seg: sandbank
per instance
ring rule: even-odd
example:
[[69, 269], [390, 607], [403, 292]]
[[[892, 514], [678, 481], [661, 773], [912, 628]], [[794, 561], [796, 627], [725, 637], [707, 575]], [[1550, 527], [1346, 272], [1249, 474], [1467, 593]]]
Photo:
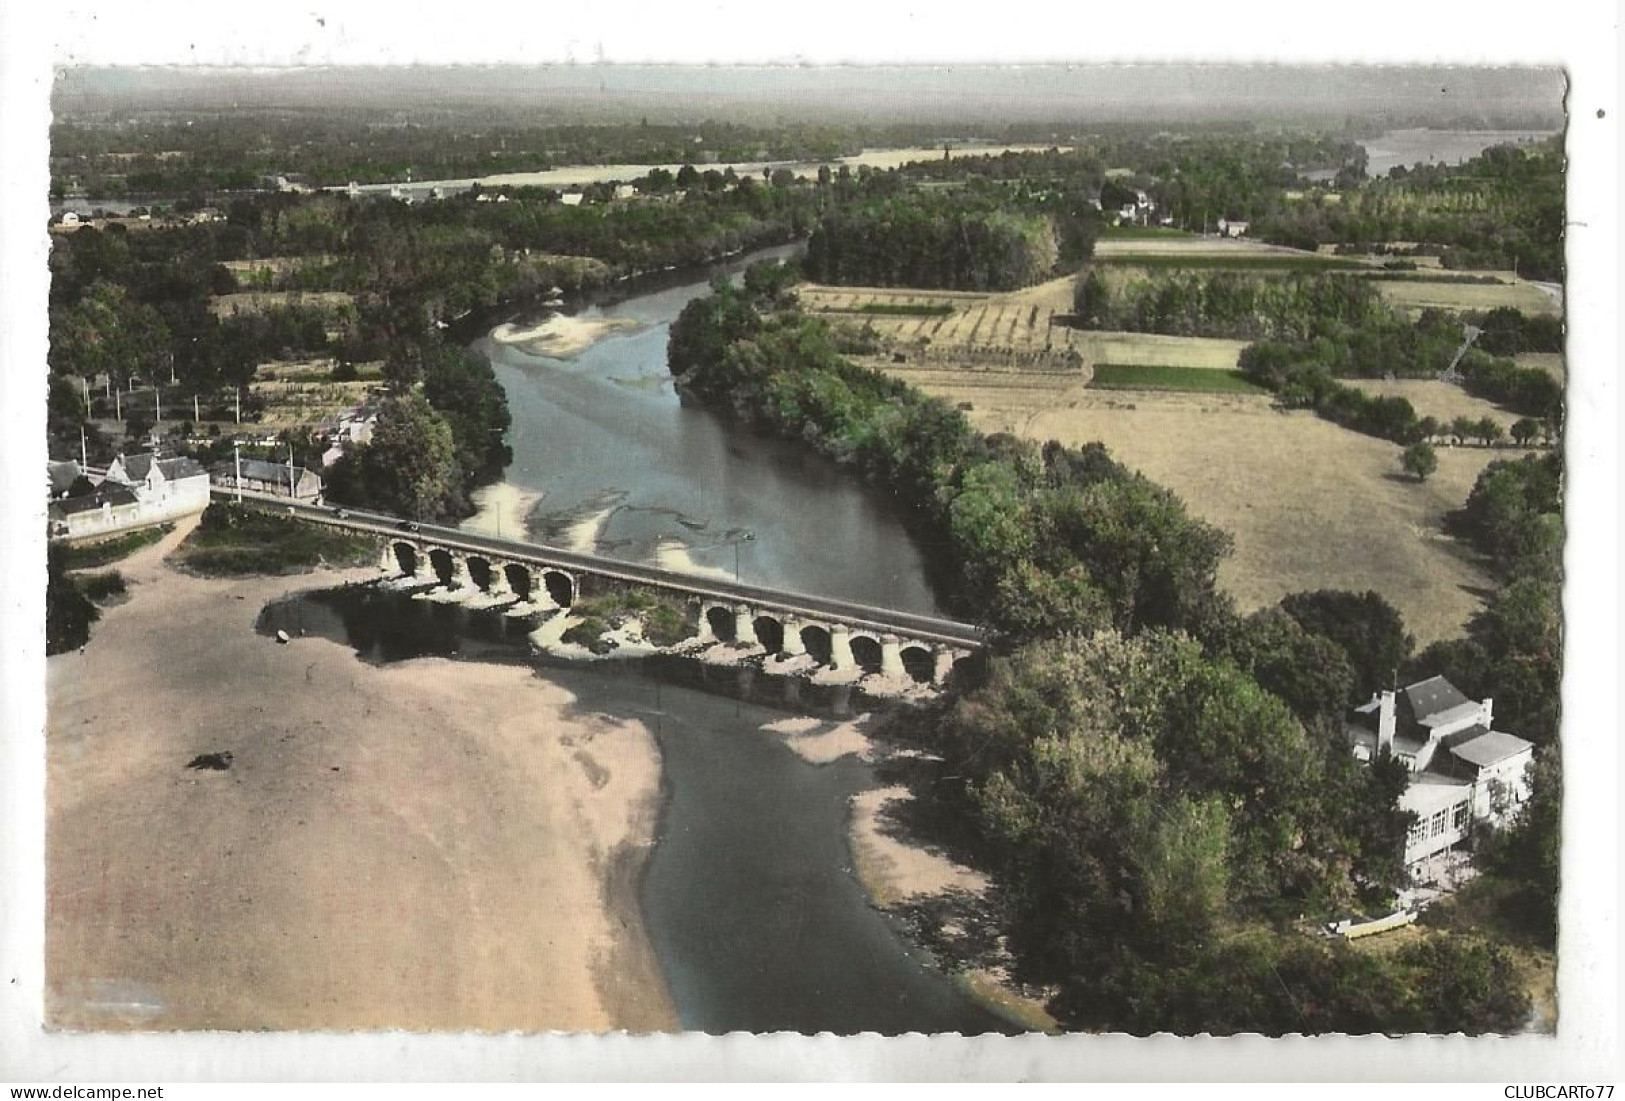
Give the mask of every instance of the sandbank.
[[532, 355], [563, 359], [577, 355], [614, 331], [638, 327], [639, 323], [631, 319], [598, 317], [575, 317], [562, 315], [553, 315], [538, 325], [522, 328], [509, 323], [499, 325], [489, 333], [495, 343], [515, 346]]
[[[381, 667], [366, 665], [349, 648], [315, 637], [280, 645], [252, 630], [262, 605], [284, 592], [375, 576], [372, 570], [322, 571], [295, 578], [205, 579], [178, 574], [160, 560], [186, 527], [117, 565], [130, 583], [130, 601], [106, 611], [83, 652], [48, 659], [46, 1015], [50, 1027], [81, 1029], [654, 1030], [676, 1028], [675, 1014], [642, 929], [635, 883], [656, 824], [660, 764], [654, 741], [642, 724], [581, 712], [571, 694], [525, 667], [422, 659]], [[187, 768], [201, 754], [231, 753], [226, 770]]]
[[477, 512], [460, 524], [462, 530], [512, 539], [523, 539], [527, 532], [529, 515], [544, 494], [540, 492], [502, 481], [477, 488], [472, 495], [472, 501]]

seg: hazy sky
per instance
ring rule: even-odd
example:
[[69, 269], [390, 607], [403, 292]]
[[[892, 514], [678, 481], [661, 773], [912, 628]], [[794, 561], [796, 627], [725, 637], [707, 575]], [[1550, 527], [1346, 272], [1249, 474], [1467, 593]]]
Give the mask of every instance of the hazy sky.
[[1183, 64], [1001, 67], [648, 67], [609, 65], [305, 69], [72, 69], [60, 71], [54, 106], [63, 113], [163, 106], [411, 107], [485, 105], [589, 118], [636, 113], [662, 119], [740, 116], [867, 118], [872, 121], [945, 117], [1012, 121], [1133, 118], [1424, 115], [1448, 118], [1539, 114], [1560, 125], [1565, 81], [1561, 70], [1524, 68], [1205, 66]]

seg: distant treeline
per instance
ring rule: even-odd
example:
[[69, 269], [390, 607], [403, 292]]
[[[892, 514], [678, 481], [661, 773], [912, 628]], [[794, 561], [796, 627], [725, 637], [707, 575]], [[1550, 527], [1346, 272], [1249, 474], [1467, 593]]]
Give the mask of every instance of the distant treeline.
[[[808, 276], [817, 282], [841, 285], [901, 286], [976, 291], [1012, 290], [1050, 278], [1063, 256], [1060, 235], [1053, 217], [994, 209], [956, 197], [911, 192], [843, 207], [826, 214], [812, 233], [804, 263]], [[1087, 241], [1074, 239], [1068, 250], [1070, 261], [1081, 262]]]
[[1362, 326], [1389, 314], [1376, 288], [1363, 280], [1343, 276], [1294, 274], [1277, 277], [1221, 271], [1158, 271], [1130, 282], [1117, 293], [1093, 266], [1080, 278], [1075, 292], [1074, 318], [1084, 328], [1140, 331], [1173, 335], [1225, 337], [1240, 339], [1309, 339], [1337, 329]]
[[1449, 268], [1516, 269], [1523, 277], [1559, 281], [1563, 279], [1564, 159], [1559, 143], [1548, 143], [1538, 148], [1494, 147], [1464, 164], [1395, 169], [1387, 178], [1344, 193], [1337, 202], [1303, 201], [1284, 205], [1252, 225], [1251, 234], [1271, 242], [1310, 249], [1326, 243], [1375, 248], [1394, 241], [1421, 242]]

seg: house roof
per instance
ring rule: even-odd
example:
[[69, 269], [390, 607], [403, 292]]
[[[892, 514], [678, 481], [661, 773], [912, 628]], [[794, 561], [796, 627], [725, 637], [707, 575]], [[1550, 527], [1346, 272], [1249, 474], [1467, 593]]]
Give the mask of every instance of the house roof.
[[1469, 797], [1472, 789], [1471, 782], [1430, 772], [1426, 772], [1414, 777], [1398, 800], [1398, 809], [1415, 812], [1420, 818], [1425, 818], [1438, 811], [1454, 805]]
[[118, 460], [125, 474], [132, 482], [145, 480], [150, 472], [153, 460], [153, 456], [150, 452], [127, 456], [119, 456]]
[[196, 461], [188, 457], [178, 457], [159, 461], [158, 466], [165, 477], [171, 480], [177, 480], [206, 474], [203, 467]]
[[103, 482], [94, 492], [76, 497], [66, 498], [54, 503], [53, 507], [59, 509], [63, 515], [67, 515], [100, 509], [104, 502], [114, 507], [137, 504], [139, 500], [133, 490], [120, 484]]
[[1403, 688], [1403, 695], [1416, 721], [1433, 725], [1443, 721], [1443, 713], [1473, 703], [1443, 676], [1436, 676]]
[[[286, 485], [289, 478], [289, 469], [287, 465], [256, 459], [242, 459], [241, 464], [241, 473], [245, 479]], [[233, 461], [223, 461], [214, 465], [211, 471], [214, 475], [230, 479], [236, 477], [236, 467]], [[308, 477], [313, 478], [318, 476], [306, 468], [296, 466], [292, 469], [297, 483], [302, 482]]]
[[1513, 735], [1496, 731], [1488, 731], [1452, 747], [1451, 752], [1463, 761], [1481, 768], [1489, 766], [1533, 749], [1531, 742]]

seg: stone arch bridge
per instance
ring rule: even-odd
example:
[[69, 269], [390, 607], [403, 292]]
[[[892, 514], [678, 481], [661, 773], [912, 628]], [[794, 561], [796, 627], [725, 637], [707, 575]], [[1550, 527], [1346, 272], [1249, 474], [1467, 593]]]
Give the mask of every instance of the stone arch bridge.
[[[245, 492], [240, 501], [324, 525], [378, 538], [382, 542], [381, 571], [389, 576], [413, 576], [446, 588], [467, 588], [500, 601], [525, 602], [541, 611], [572, 606], [581, 595], [583, 582], [606, 581], [675, 595], [696, 608], [699, 638], [738, 643], [784, 657], [810, 656], [817, 665], [837, 671], [872, 672], [941, 685], [957, 662], [984, 647], [981, 631], [973, 625], [947, 619], [707, 577], [438, 526], [409, 524], [392, 517], [274, 499], [259, 500]], [[233, 491], [225, 491], [222, 499], [239, 496]]]

